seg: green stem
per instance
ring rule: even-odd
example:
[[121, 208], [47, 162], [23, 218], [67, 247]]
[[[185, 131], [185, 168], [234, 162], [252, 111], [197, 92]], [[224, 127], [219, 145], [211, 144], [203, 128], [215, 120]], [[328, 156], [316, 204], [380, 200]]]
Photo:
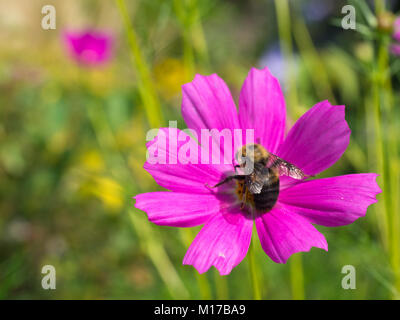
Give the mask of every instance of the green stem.
[[217, 270], [214, 270], [214, 277], [216, 288], [216, 296], [218, 300], [225, 300], [229, 299], [229, 291], [228, 287], [227, 278], [226, 276], [221, 276]]
[[142, 217], [143, 213], [138, 212], [138, 210], [131, 210], [130, 215], [131, 222], [137, 234], [141, 240], [140, 241], [144, 248], [146, 253], [149, 257], [167, 288], [173, 298], [178, 299], [188, 299], [189, 294], [168, 256], [164, 248], [160, 244], [160, 240], [152, 229], [148, 221]]
[[296, 85], [296, 80], [295, 63], [293, 55], [293, 49], [291, 27], [291, 22], [289, 5], [288, 0], [275, 0], [275, 4], [277, 19], [279, 36], [280, 40], [280, 44], [284, 57], [288, 64], [288, 71], [286, 76], [288, 85], [289, 86], [288, 91], [288, 103], [293, 112], [296, 117], [300, 116], [298, 108], [298, 99]]
[[[387, 48], [388, 44], [384, 41], [383, 44], [386, 49], [384, 53], [384, 58], [382, 58], [384, 65], [382, 66], [385, 76], [383, 84], [383, 92], [385, 93], [386, 119], [387, 128], [388, 132], [387, 137], [388, 144], [387, 148], [388, 170], [390, 173], [388, 180], [390, 191], [387, 195], [387, 203], [390, 205], [389, 210], [388, 219], [390, 223], [390, 254], [391, 264], [395, 279], [395, 286], [398, 292], [400, 292], [400, 211], [400, 183], [399, 179], [400, 171], [400, 162], [398, 150], [398, 143], [399, 131], [396, 122], [392, 119], [396, 119], [394, 107], [394, 100], [393, 91], [389, 69], [389, 58]], [[399, 299], [398, 294], [393, 297]]]
[[[293, 49], [291, 27], [290, 9], [288, 0], [275, 0], [275, 5], [277, 17], [278, 28], [281, 46], [285, 60], [289, 63], [289, 68], [287, 76], [289, 86], [288, 91], [288, 101], [296, 117], [300, 116], [298, 108], [298, 98], [296, 84], [296, 77], [293, 53]], [[301, 257], [295, 256], [291, 258], [290, 266], [291, 272], [291, 282], [293, 297], [296, 299], [300, 299], [304, 298], [304, 292], [303, 271]], [[302, 36], [304, 36], [303, 32]]]
[[302, 263], [302, 259], [301, 255], [297, 254], [296, 254], [291, 257], [290, 266], [291, 287], [292, 291], [292, 295], [293, 299], [298, 300], [304, 300], [305, 297], [303, 268]]
[[379, 91], [380, 90], [379, 85], [376, 79], [373, 80], [372, 88], [373, 102], [374, 102], [373, 109], [374, 128], [375, 138], [374, 140], [375, 144], [375, 149], [377, 170], [380, 175], [378, 182], [382, 190], [382, 194], [378, 196], [378, 200], [382, 197], [383, 199], [378, 202], [378, 208], [377, 213], [381, 222], [383, 233], [383, 244], [386, 249], [388, 249], [390, 236], [389, 233], [388, 212], [387, 201], [387, 196], [386, 172], [384, 162], [385, 157], [384, 150], [383, 135], [381, 115], [381, 101]]
[[187, 9], [184, 1], [180, 0], [174, 0], [174, 5], [175, 13], [181, 25], [182, 34], [183, 40], [183, 60], [185, 68], [186, 76], [186, 81], [190, 81], [194, 72], [195, 65], [194, 58], [194, 51], [192, 47], [191, 41], [191, 37], [190, 28], [188, 24], [188, 20]]
[[149, 66], [148, 65], [140, 48], [138, 40], [132, 24], [130, 20], [126, 5], [124, 0], [116, 0], [119, 11], [122, 18], [127, 39], [131, 50], [133, 66], [137, 72], [138, 78], [138, 88], [144, 107], [144, 111], [152, 128], [159, 128], [162, 122], [160, 103], [154, 87]]
[[[211, 298], [211, 290], [206, 274], [199, 274], [197, 270], [195, 268], [193, 271], [195, 275], [199, 290], [201, 299], [206, 300], [210, 300]], [[188, 248], [190, 245], [194, 237], [191, 229], [185, 228], [181, 229], [180, 228], [181, 237], [186, 248]]]
[[207, 43], [205, 37], [200, 17], [200, 13], [198, 9], [198, 5], [197, 4], [198, 0], [192, 0], [194, 9], [193, 18], [192, 35], [193, 42], [193, 46], [199, 58], [200, 62], [201, 62], [207, 66], [209, 65], [209, 60]]
[[[322, 100], [328, 99], [332, 104], [336, 104], [335, 100], [328, 76], [328, 73], [322, 60], [320, 56], [313, 43], [312, 39], [308, 30], [302, 18], [301, 14], [298, 14], [296, 18], [294, 18], [294, 23], [293, 32], [294, 38], [300, 50], [300, 53], [302, 56], [306, 66], [309, 71], [310, 76], [316, 90], [317, 96]], [[319, 72], [315, 72], [316, 69]]]
[[190, 81], [193, 77], [196, 65], [195, 60], [195, 52], [198, 56], [202, 62], [208, 64], [209, 61], [207, 47], [201, 22], [197, 2], [197, 0], [191, 0], [187, 1], [179, 0], [174, 0], [174, 7], [175, 13], [181, 26], [183, 41], [183, 58], [185, 66], [187, 80]]
[[[386, 196], [386, 202], [388, 206], [388, 219], [390, 227], [390, 256], [392, 269], [395, 277], [395, 286], [398, 292], [400, 289], [400, 219], [399, 215], [400, 205], [399, 200], [400, 194], [399, 175], [400, 175], [398, 147], [398, 140], [399, 132], [396, 121], [393, 121], [395, 111], [393, 107], [394, 105], [394, 100], [391, 79], [388, 72], [389, 67], [388, 62], [388, 53], [386, 49], [385, 54], [386, 56], [384, 68], [386, 77], [383, 84], [383, 89], [385, 100], [386, 112], [385, 121], [387, 128], [387, 159], [390, 159], [387, 163], [389, 174], [387, 178], [388, 179], [389, 191]], [[398, 296], [394, 296], [394, 298], [398, 298]]]
[[385, 0], [376, 0], [374, 1], [375, 7], [375, 12], [377, 16], [382, 13], [385, 9]]
[[[378, 149], [382, 153], [378, 155], [378, 159], [382, 172], [382, 188], [384, 201], [382, 205], [384, 208], [386, 246], [389, 250], [390, 262], [392, 270], [394, 274], [396, 290], [400, 291], [400, 222], [399, 213], [400, 205], [399, 201], [400, 193], [399, 177], [400, 169], [400, 164], [397, 144], [399, 133], [394, 120], [394, 101], [393, 92], [389, 68], [389, 55], [388, 51], [389, 39], [387, 35], [381, 35], [378, 42], [377, 73], [377, 78], [374, 82], [375, 109], [375, 115], [380, 117], [377, 120], [378, 129], [382, 130], [381, 126], [382, 120], [385, 124], [386, 134], [380, 133], [381, 139], [387, 140], [386, 150], [384, 149], [383, 140], [376, 142], [379, 144]], [[376, 0], [375, 3], [376, 16], [383, 14], [385, 10], [385, 0]], [[392, 298], [399, 298], [395, 294]], [[378, 135], [376, 139], [380, 140]], [[385, 159], [389, 160], [385, 163]]]
[[251, 241], [248, 254], [249, 267], [250, 271], [251, 283], [253, 292], [253, 296], [254, 300], [261, 300], [262, 298], [260, 286], [259, 270], [258, 270], [255, 257], [255, 250], [254, 245], [255, 247], [254, 241]]
[[176, 15], [181, 25], [182, 34], [183, 40], [183, 57], [186, 73], [186, 79], [187, 81], [191, 80], [192, 76], [194, 72], [194, 51], [192, 47], [191, 38], [191, 30], [190, 21], [188, 13], [188, 9], [186, 6], [186, 2], [182, 0], [174, 0], [174, 7]]
[[[377, 169], [376, 161], [377, 157], [377, 145], [376, 141], [377, 137], [376, 133], [377, 131], [375, 122], [374, 101], [374, 97], [368, 96], [364, 99], [365, 109], [365, 137], [367, 152], [367, 168], [374, 173]], [[378, 200], [378, 203], [373, 206], [372, 209], [374, 213], [374, 220], [378, 227], [380, 240], [384, 248], [388, 247], [387, 246], [387, 225], [386, 216], [383, 210], [382, 204]]]

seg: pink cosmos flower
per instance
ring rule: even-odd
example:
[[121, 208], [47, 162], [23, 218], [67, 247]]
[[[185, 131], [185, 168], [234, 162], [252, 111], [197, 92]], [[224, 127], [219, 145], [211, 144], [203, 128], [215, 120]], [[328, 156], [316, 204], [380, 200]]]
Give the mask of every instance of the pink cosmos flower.
[[[172, 133], [183, 136], [198, 147], [199, 164], [154, 164], [149, 158], [143, 166], [153, 177], [159, 185], [172, 191], [153, 192], [136, 195], [136, 207], [146, 212], [150, 221], [161, 226], [183, 227], [204, 226], [193, 241], [183, 260], [183, 264], [192, 265], [202, 274], [214, 265], [222, 275], [228, 274], [246, 255], [250, 244], [254, 220], [263, 251], [276, 263], [285, 263], [292, 254], [317, 247], [328, 251], [326, 238], [315, 228], [314, 224], [332, 227], [346, 225], [365, 215], [368, 206], [376, 202], [376, 195], [381, 192], [376, 182], [377, 174], [370, 173], [349, 175], [291, 183], [286, 183], [290, 178], [282, 176], [278, 200], [272, 210], [254, 217], [240, 207], [235, 191], [237, 187], [235, 181], [212, 190], [205, 185], [215, 185], [228, 174], [235, 174], [232, 164], [226, 165], [200, 164], [200, 146], [187, 134], [177, 129], [162, 128], [155, 139], [147, 144], [149, 151], [162, 133], [168, 140]], [[269, 151], [300, 168], [308, 175], [316, 175], [334, 164], [344, 152], [349, 142], [350, 130], [345, 119], [345, 106], [332, 106], [328, 101], [318, 103], [302, 116], [285, 136], [286, 113], [285, 100], [278, 82], [267, 69], [260, 70], [252, 68], [240, 92], [238, 112], [227, 85], [215, 74], [208, 76], [197, 75], [193, 81], [183, 86], [182, 114], [187, 125], [200, 137], [200, 129], [254, 129], [256, 141]], [[167, 141], [163, 150], [157, 152], [174, 157], [168, 145], [174, 141]], [[177, 150], [186, 143], [178, 140]]]
[[87, 30], [80, 32], [72, 32], [68, 31], [64, 33], [63, 38], [66, 48], [73, 59], [77, 61], [80, 64], [87, 66], [94, 66], [103, 64], [109, 60], [111, 56], [112, 37], [107, 33], [100, 31]]

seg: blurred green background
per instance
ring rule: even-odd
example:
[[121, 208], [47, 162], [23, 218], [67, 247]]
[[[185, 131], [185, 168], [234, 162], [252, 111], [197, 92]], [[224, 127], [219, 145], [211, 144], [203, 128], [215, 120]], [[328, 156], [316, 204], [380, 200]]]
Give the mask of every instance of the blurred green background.
[[[240, 1], [226, 0], [126, 1], [92, 1], [0, 0], [0, 299], [135, 299], [210, 298], [253, 299], [247, 258], [226, 277], [220, 277], [214, 268], [199, 277], [193, 267], [181, 265], [188, 244], [200, 228], [186, 231], [152, 225], [144, 213], [135, 209], [133, 197], [136, 193], [161, 190], [142, 167], [146, 156], [145, 139], [147, 130], [157, 125], [168, 126], [168, 120], [178, 120], [179, 127], [186, 128], [180, 114], [181, 84], [192, 80], [194, 73], [216, 73], [227, 82], [236, 101], [242, 83], [250, 67], [268, 66], [279, 79], [287, 97], [288, 112], [292, 122], [317, 102], [326, 99], [333, 103], [346, 104], [346, 118], [352, 130], [351, 144], [342, 159], [320, 176], [329, 176], [360, 172], [378, 172], [386, 183], [387, 199], [380, 195], [365, 217], [348, 226], [337, 228], [317, 227], [328, 239], [329, 252], [313, 249], [308, 253], [297, 253], [287, 265], [274, 264], [257, 245], [256, 258], [262, 277], [260, 284], [264, 299], [386, 299], [399, 297], [399, 286], [396, 228], [390, 228], [397, 221], [398, 195], [395, 182], [398, 176], [391, 177], [391, 163], [398, 165], [398, 152], [389, 159], [387, 154], [398, 141], [398, 136], [388, 129], [399, 127], [399, 87], [396, 58], [388, 56], [387, 43], [389, 35], [377, 34], [373, 20], [368, 20], [369, 9], [355, 1], [360, 27], [358, 31], [340, 28], [341, 9], [348, 1]], [[113, 35], [113, 56], [107, 64], [97, 67], [81, 67], [67, 55], [62, 39], [64, 29], [81, 30], [87, 28], [107, 31]], [[57, 290], [43, 290], [41, 268], [47, 264], [54, 265], [57, 273]], [[341, 286], [343, 265], [354, 265], [357, 272], [357, 290], [344, 290]], [[57, 30], [43, 30], [41, 8], [49, 3], [56, 7]], [[368, 5], [374, 17], [381, 10], [397, 10], [395, 2], [387, 2], [384, 9], [375, 8], [372, 0]], [[390, 97], [387, 107], [379, 105], [383, 94]], [[387, 58], [381, 65], [379, 57]]]

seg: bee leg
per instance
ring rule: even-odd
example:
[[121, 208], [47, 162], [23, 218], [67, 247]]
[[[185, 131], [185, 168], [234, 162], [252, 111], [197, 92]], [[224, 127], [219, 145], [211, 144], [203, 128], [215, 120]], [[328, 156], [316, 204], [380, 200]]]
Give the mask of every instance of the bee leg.
[[234, 165], [235, 174], [236, 172], [237, 174], [237, 168], [240, 168], [240, 165]]
[[246, 178], [245, 177], [244, 175], [232, 175], [234, 176], [229, 176], [224, 179], [215, 185], [213, 186], [208, 185], [208, 183], [205, 184], [206, 187], [211, 188], [215, 188], [230, 181], [234, 179], [238, 180], [242, 180]]
[[249, 196], [248, 190], [245, 186], [244, 193], [240, 209], [243, 210], [248, 200], [248, 194]]

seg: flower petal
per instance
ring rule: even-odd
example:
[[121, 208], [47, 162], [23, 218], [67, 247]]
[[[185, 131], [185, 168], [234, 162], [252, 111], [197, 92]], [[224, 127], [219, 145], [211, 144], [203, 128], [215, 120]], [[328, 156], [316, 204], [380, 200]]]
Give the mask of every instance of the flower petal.
[[134, 197], [136, 201], [135, 207], [146, 212], [150, 221], [158, 225], [161, 225], [177, 227], [191, 227], [203, 224], [214, 214], [218, 213], [220, 210], [220, 202], [215, 195], [205, 195], [171, 192], [152, 192], [150, 193], [139, 194]]
[[325, 237], [305, 218], [293, 212], [281, 204], [269, 212], [256, 218], [256, 222], [257, 232], [261, 241], [261, 245], [266, 254], [276, 263], [286, 263], [287, 259], [293, 254], [298, 252], [309, 251], [313, 247], [317, 247], [328, 251], [328, 246]]
[[[220, 181], [224, 172], [233, 171], [232, 165], [201, 164], [202, 160], [201, 158], [202, 150], [196, 141], [189, 136], [185, 132], [175, 128], [161, 128], [158, 132], [157, 136], [150, 142], [147, 145], [149, 155], [144, 167], [153, 177], [160, 186], [173, 191], [182, 192], [205, 193], [211, 193], [210, 189], [206, 187], [206, 184], [213, 185]], [[190, 150], [191, 161], [187, 163], [183, 163], [184, 160], [182, 150], [184, 145], [190, 146]]]
[[205, 76], [197, 74], [193, 81], [182, 86], [182, 115], [189, 129], [195, 129], [200, 138], [200, 129], [235, 129], [240, 128], [238, 119], [237, 110], [228, 87], [222, 79], [215, 74]]
[[393, 37], [396, 41], [400, 41], [400, 18], [396, 18], [396, 19], [393, 25], [394, 28]]
[[183, 264], [188, 265], [192, 265], [197, 269], [199, 273], [205, 273], [211, 266], [215, 266], [219, 271], [221, 275], [226, 275], [230, 273], [232, 269], [242, 261], [246, 254], [250, 245], [253, 221], [247, 218], [239, 210], [236, 212], [226, 212], [213, 216], [204, 226], [194, 240], [188, 250], [183, 260]]
[[255, 141], [261, 144], [274, 154], [279, 144], [283, 142], [286, 122], [286, 110], [284, 97], [279, 83], [277, 79], [271, 75], [270, 71], [266, 68], [259, 70], [252, 67], [243, 85], [240, 93], [239, 104], [239, 117], [240, 123], [243, 129], [254, 129], [254, 133]]
[[100, 31], [90, 30], [80, 32], [74, 32], [68, 31], [64, 32], [63, 38], [67, 49], [73, 58], [80, 62], [85, 64], [90, 65], [100, 64], [107, 61], [111, 55], [111, 50], [113, 39], [110, 35], [104, 32]]
[[289, 132], [287, 137], [283, 143], [279, 146], [277, 153], [283, 159], [297, 166], [309, 175], [315, 175], [331, 166], [341, 157], [348, 145], [351, 132], [345, 119], [345, 106], [332, 106], [328, 101], [324, 101], [317, 104], [303, 115], [295, 124]]
[[371, 174], [356, 174], [327, 178], [314, 180], [301, 183], [282, 191], [279, 197], [279, 202], [284, 203], [285, 207], [289, 207], [295, 212], [307, 218], [312, 223], [331, 227], [350, 224], [360, 217], [365, 216], [368, 206], [376, 202], [376, 195], [381, 192], [379, 187], [376, 182], [377, 174], [369, 173]]

